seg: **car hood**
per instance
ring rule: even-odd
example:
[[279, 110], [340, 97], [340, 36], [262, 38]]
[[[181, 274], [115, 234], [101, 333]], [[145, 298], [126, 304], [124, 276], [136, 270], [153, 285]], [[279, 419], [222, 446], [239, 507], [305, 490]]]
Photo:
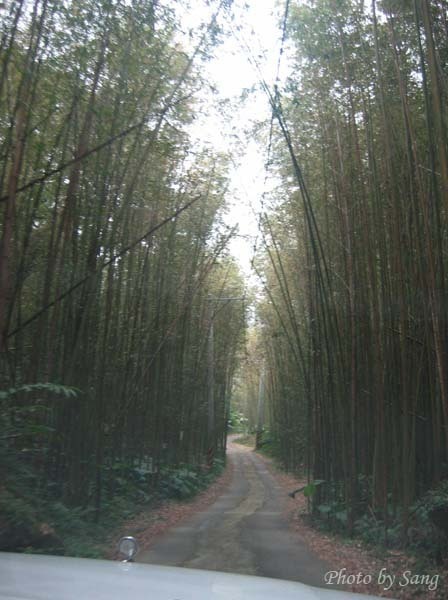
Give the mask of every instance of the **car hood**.
[[177, 567], [166, 567], [153, 565], [39, 555], [0, 553], [0, 599], [5, 600], [116, 600], [141, 600], [145, 599], [164, 600], [293, 600], [365, 600], [368, 596], [312, 587], [300, 583], [253, 576], [238, 575]]

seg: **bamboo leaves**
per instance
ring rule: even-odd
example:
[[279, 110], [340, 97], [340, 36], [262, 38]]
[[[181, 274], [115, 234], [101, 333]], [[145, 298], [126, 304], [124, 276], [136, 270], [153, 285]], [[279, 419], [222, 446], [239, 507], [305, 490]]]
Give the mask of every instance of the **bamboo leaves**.
[[[48, 411], [22, 414], [33, 444], [31, 464], [66, 504], [91, 506], [98, 517], [113, 487], [108, 475], [119, 461], [136, 466], [150, 459], [155, 468], [186, 462], [201, 465], [206, 449], [207, 396], [214, 387], [216, 450], [224, 449], [229, 396], [246, 317], [240, 306], [229, 306], [215, 318], [215, 381], [207, 383], [206, 345], [209, 323], [206, 298], [244, 285], [227, 249], [234, 232], [222, 226], [228, 162], [225, 156], [196, 148], [196, 161], [189, 160], [190, 142], [186, 127], [194, 115], [194, 93], [198, 86], [195, 61], [214, 40], [216, 14], [204, 28], [197, 46], [188, 55], [174, 39], [176, 28], [174, 13], [149, 0], [130, 3], [86, 0], [65, 4], [35, 1], [33, 14], [12, 14], [3, 39], [1, 100], [7, 118], [0, 120], [0, 149], [5, 160], [0, 189], [2, 213], [2, 279], [0, 283], [1, 328], [4, 342], [0, 358], [3, 396], [14, 410], [27, 407], [26, 394], [45, 393]], [[66, 396], [69, 402], [54, 402], [51, 393]], [[8, 453], [20, 441], [6, 440]], [[27, 462], [28, 456], [19, 452], [18, 460]], [[83, 391], [73, 403], [75, 390]]]
[[[399, 510], [404, 540], [410, 521], [410, 506], [421, 492], [440, 478], [447, 457], [446, 414], [446, 266], [447, 262], [444, 166], [446, 151], [446, 70], [440, 57], [446, 53], [442, 5], [425, 2], [406, 3], [372, 2], [369, 10], [361, 3], [315, 0], [291, 7], [289, 34], [297, 49], [297, 66], [281, 104], [274, 104], [286, 150], [278, 153], [288, 197], [268, 219], [264, 269], [267, 301], [261, 311], [270, 377], [271, 426], [277, 436], [284, 465], [297, 468], [306, 460], [310, 476], [326, 480], [315, 493], [315, 506], [345, 505], [343, 522], [352, 533], [363, 510], [373, 507], [387, 534], [390, 510]], [[287, 352], [288, 335], [300, 344], [299, 377], [293, 366], [297, 359]], [[285, 213], [295, 225], [295, 233], [271, 225]], [[291, 173], [297, 177], [302, 197], [290, 186]], [[310, 441], [301, 448], [297, 436]], [[296, 433], [306, 417], [307, 427]]]

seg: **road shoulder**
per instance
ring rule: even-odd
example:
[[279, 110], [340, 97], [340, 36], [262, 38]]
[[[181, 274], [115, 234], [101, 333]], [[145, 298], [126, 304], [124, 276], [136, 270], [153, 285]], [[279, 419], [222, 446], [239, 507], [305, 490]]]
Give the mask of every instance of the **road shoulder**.
[[[190, 500], [164, 500], [157, 505], [143, 510], [126, 522], [114, 532], [114, 539], [118, 540], [121, 536], [132, 535], [138, 540], [140, 551], [147, 551], [164, 534], [169, 530], [195, 514], [202, 511], [215, 502], [218, 498], [229, 485], [233, 474], [232, 462], [228, 461], [223, 471], [211, 485]], [[116, 551], [114, 543], [112, 548], [107, 552], [106, 559], [116, 559]]]
[[[448, 580], [446, 568], [427, 573], [431, 579], [436, 574], [440, 575], [437, 589], [429, 590], [427, 585], [404, 585], [400, 588], [400, 583], [406, 583], [406, 571], [422, 576], [428, 572], [419, 569], [417, 559], [398, 551], [385, 551], [381, 558], [375, 555], [375, 550], [368, 548], [362, 541], [349, 539], [320, 531], [310, 524], [307, 514], [307, 501], [303, 494], [298, 493], [294, 499], [288, 496], [288, 493], [306, 484], [306, 481], [285, 472], [276, 467], [273, 460], [258, 452], [257, 456], [261, 458], [270, 472], [285, 492], [285, 516], [289, 521], [292, 529], [301, 539], [305, 539], [315, 554], [332, 566], [340, 580], [345, 577], [345, 589], [349, 591], [403, 600], [418, 598], [429, 600], [445, 600], [447, 596], [446, 587]], [[394, 584], [388, 591], [383, 588], [390, 584], [379, 585], [381, 569], [385, 569], [384, 573], [395, 577]], [[358, 577], [359, 583], [347, 584], [349, 574]], [[372, 582], [367, 583], [368, 579], [369, 574]]]

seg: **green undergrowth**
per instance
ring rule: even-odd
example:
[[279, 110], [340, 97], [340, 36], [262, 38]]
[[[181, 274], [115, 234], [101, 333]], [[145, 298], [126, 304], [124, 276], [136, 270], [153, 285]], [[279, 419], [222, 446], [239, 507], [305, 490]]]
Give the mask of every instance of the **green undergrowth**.
[[259, 438], [259, 444], [256, 450], [258, 453], [268, 458], [272, 461], [276, 468], [282, 471], [294, 474], [296, 476], [302, 477], [303, 476], [301, 464], [298, 466], [294, 464], [294, 468], [289, 468], [283, 462], [281, 453], [280, 442], [276, 436], [269, 429], [265, 429]]
[[93, 558], [102, 558], [108, 552], [107, 541], [113, 537], [113, 531], [118, 530], [123, 523], [144, 510], [154, 508], [169, 499], [188, 501], [214, 481], [224, 468], [224, 460], [216, 459], [212, 469], [187, 464], [161, 467], [157, 474], [119, 462], [105, 471], [103, 496], [99, 513], [92, 504], [86, 507], [70, 506], [52, 495], [51, 490], [45, 487], [33, 469], [12, 458], [7, 462], [3, 455], [3, 463], [8, 462], [11, 467], [0, 488], [0, 550], [44, 553]]
[[224, 468], [224, 460], [215, 457], [213, 468], [207, 469], [186, 464], [176, 467], [163, 467], [160, 472], [160, 478], [158, 486], [158, 496], [165, 499], [173, 498], [180, 500], [186, 500], [192, 498], [199, 492], [206, 488], [220, 475]]
[[279, 446], [277, 441], [268, 430], [264, 430], [259, 438], [259, 444], [258, 448], [255, 448], [257, 436], [256, 433], [251, 432], [243, 433], [239, 437], [234, 439], [234, 442], [257, 450], [257, 453], [262, 454], [273, 461], [277, 468], [283, 470], [283, 468], [279, 456]]
[[[303, 493], [310, 498], [311, 513], [306, 517], [309, 523], [315, 528], [335, 536], [341, 541], [351, 545], [361, 542], [381, 558], [390, 551], [401, 553], [411, 556], [415, 567], [433, 567], [437, 565], [448, 564], [448, 479], [443, 480], [435, 487], [421, 494], [409, 509], [407, 530], [403, 528], [404, 516], [400, 507], [394, 506], [390, 496], [386, 515], [372, 509], [371, 501], [372, 493], [372, 479], [361, 474], [357, 481], [358, 501], [355, 517], [353, 536], [349, 537], [347, 533], [348, 513], [344, 497], [344, 482], [327, 482], [320, 480], [307, 485], [299, 493]], [[266, 430], [261, 437], [261, 444], [256, 451], [272, 459], [277, 470], [288, 472], [280, 459], [279, 441]], [[293, 471], [300, 476], [302, 468]]]
[[118, 529], [121, 524], [143, 510], [153, 507], [167, 499], [187, 500], [209, 485], [225, 466], [218, 457], [212, 470], [189, 464], [163, 465], [158, 470], [123, 460], [104, 465], [101, 471], [101, 495], [94, 486], [82, 507], [62, 480], [57, 482], [48, 472], [47, 450], [53, 429], [47, 425], [45, 417], [51, 402], [77, 398], [82, 393], [75, 388], [52, 383], [43, 384], [23, 385], [0, 392], [0, 550], [57, 554], [86, 557], [101, 557], [105, 555], [104, 541], [110, 538], [111, 531]]
[[272, 459], [277, 463], [280, 464], [279, 453], [278, 441], [268, 432], [263, 432], [259, 444], [257, 451], [266, 456]]
[[243, 413], [235, 409], [231, 408], [228, 423], [228, 427], [229, 433], [242, 433], [244, 434], [247, 430], [248, 420]]
[[[361, 501], [354, 522], [354, 540], [360, 540], [380, 556], [389, 551], [402, 551], [415, 559], [417, 566], [433, 566], [445, 563], [448, 558], [448, 481], [444, 480], [436, 487], [423, 494], [409, 509], [408, 526], [404, 531], [402, 510], [398, 507], [388, 506], [386, 515], [374, 512], [367, 502]], [[326, 500], [320, 503], [316, 497], [313, 513], [310, 517], [310, 522], [318, 529], [336, 534], [341, 537], [346, 538], [348, 512], [342, 499]]]

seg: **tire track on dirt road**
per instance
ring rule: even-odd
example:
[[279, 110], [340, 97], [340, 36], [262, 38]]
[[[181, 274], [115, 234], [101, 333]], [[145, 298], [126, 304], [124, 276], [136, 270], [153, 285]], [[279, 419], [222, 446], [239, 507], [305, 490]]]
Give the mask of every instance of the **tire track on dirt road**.
[[330, 567], [311, 552], [305, 541], [290, 530], [288, 522], [283, 513], [285, 493], [268, 470], [264, 462], [249, 448], [228, 442], [228, 459], [233, 465], [233, 475], [230, 484], [211, 506], [169, 530], [148, 549], [140, 554], [138, 562], [178, 566], [287, 579], [324, 587], [324, 574]]

